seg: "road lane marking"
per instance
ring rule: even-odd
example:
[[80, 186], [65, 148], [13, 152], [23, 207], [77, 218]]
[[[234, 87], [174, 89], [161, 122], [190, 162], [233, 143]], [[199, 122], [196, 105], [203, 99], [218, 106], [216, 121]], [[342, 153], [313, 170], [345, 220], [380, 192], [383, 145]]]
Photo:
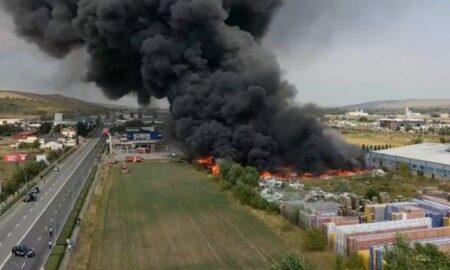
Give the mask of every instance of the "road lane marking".
[[66, 199], [67, 198], [63, 198], [63, 203]]
[[10, 237], [12, 233], [10, 231], [7, 236], [8, 237]]
[[15, 228], [16, 226], [16, 228], [19, 227], [20, 224], [18, 224], [20, 223], [16, 224]]
[[27, 262], [24, 262], [21, 267], [22, 270], [25, 266], [27, 264], [25, 263]]
[[41, 241], [42, 237], [41, 236], [38, 238], [38, 242]]
[[31, 208], [30, 207], [29, 212], [32, 212], [33, 208]]
[[59, 208], [61, 208], [62, 204], [59, 204]]
[[46, 227], [45, 226], [44, 231], [47, 231], [48, 229], [48, 227]]
[[54, 211], [56, 212], [53, 214], [57, 215], [58, 211]]
[[52, 187], [50, 187], [49, 190], [52, 190]]
[[53, 218], [51, 218], [50, 221], [51, 223], [53, 220]]
[[[16, 244], [20, 244], [30, 232], [41, 217], [65, 185], [65, 183], [70, 180], [70, 178], [76, 171], [90, 153], [95, 149], [95, 145], [101, 140], [97, 139], [97, 140], [94, 144], [93, 142], [94, 147], [93, 147], [88, 151], [86, 151], [86, 153], [81, 152], [81, 158], [80, 160], [73, 170], [69, 178], [66, 179], [66, 182], [65, 181], [53, 196], [39, 214], [38, 216], [28, 228], [27, 230], [22, 236]], [[0, 265], [0, 269], [3, 269], [10, 258], [11, 258], [12, 254], [10, 252], [7, 257], [4, 259]]]
[[24, 216], [23, 217], [22, 219], [26, 219], [26, 215]]
[[45, 195], [49, 194], [48, 193], [47, 190], [44, 194]]

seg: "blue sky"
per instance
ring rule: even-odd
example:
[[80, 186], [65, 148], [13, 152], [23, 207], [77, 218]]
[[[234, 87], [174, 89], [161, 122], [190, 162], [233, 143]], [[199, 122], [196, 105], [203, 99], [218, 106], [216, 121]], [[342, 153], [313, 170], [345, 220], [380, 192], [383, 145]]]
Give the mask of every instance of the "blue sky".
[[[336, 106], [375, 100], [412, 98], [450, 98], [450, 1], [440, 0], [285, 0], [286, 4], [278, 13], [264, 44], [276, 54], [284, 74], [298, 89], [297, 99], [302, 102], [313, 102], [323, 106]], [[36, 48], [15, 37], [8, 17], [0, 12], [0, 89], [24, 89], [37, 92], [58, 92], [97, 101], [106, 101], [99, 90], [92, 85], [81, 84], [79, 80], [83, 74], [81, 58], [75, 53], [70, 61], [57, 62], [40, 53]], [[63, 71], [73, 65], [80, 67], [73, 77], [62, 76]], [[119, 102], [130, 104], [134, 104], [134, 98], [130, 97]]]

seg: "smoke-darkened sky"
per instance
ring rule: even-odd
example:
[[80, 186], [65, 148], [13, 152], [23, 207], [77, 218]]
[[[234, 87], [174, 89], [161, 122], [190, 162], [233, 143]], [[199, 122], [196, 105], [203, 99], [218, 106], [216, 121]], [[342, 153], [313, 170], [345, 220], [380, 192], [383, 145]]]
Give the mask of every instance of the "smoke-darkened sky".
[[[450, 84], [450, 35], [450, 2], [443, 0], [382, 0], [376, 1], [360, 0], [335, 1], [331, 0], [285, 0], [285, 4], [278, 13], [264, 44], [275, 52], [286, 77], [296, 86], [299, 92], [297, 99], [303, 102], [312, 102], [327, 106], [343, 105], [371, 100], [411, 98], [450, 98], [450, 92], [448, 88]], [[12, 23], [7, 15], [0, 12], [0, 89], [19, 89], [43, 93], [59, 92], [88, 100], [106, 101], [101, 91], [97, 91], [94, 85], [81, 83], [84, 72], [84, 51], [76, 51], [69, 56], [70, 60], [55, 61], [38, 50], [34, 45], [28, 44], [14, 36]], [[136, 104], [135, 97], [121, 99], [121, 103]]]

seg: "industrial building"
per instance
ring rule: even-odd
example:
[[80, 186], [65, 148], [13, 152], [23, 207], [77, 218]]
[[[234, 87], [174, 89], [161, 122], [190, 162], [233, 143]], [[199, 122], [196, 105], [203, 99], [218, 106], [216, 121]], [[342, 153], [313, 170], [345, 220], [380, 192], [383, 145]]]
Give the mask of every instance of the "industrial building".
[[419, 174], [434, 177], [450, 179], [450, 146], [445, 144], [423, 143], [425, 144], [419, 144], [396, 148], [369, 152], [367, 156], [367, 163], [370, 167], [379, 168], [384, 167], [391, 168], [395, 168], [402, 164], [406, 164], [413, 171], [417, 172]]
[[398, 129], [410, 126], [410, 127], [414, 127], [418, 128], [423, 126], [426, 125], [426, 121], [423, 119], [407, 119], [397, 118], [395, 119], [380, 119], [380, 126], [381, 128], [385, 128], [393, 130], [398, 130]]

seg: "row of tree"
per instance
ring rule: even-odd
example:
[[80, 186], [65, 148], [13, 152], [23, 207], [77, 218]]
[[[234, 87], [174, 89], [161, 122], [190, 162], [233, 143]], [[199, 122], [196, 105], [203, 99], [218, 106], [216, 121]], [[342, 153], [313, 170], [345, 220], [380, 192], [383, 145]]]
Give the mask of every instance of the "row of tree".
[[257, 189], [259, 185], [259, 180], [260, 178], [258, 170], [254, 167], [248, 166], [243, 167], [243, 166], [228, 160], [221, 163], [220, 167], [221, 169], [222, 183], [222, 187], [227, 190], [231, 190], [236, 199], [243, 205], [247, 205], [253, 208], [273, 212], [279, 213], [279, 209], [278, 205], [274, 203], [270, 203], [265, 199], [261, 197]]
[[40, 162], [29, 162], [27, 163], [15, 173], [13, 175], [8, 181], [6, 181], [3, 187], [1, 195], [1, 200], [3, 201], [11, 195], [12, 195], [19, 191], [20, 187], [22, 187], [26, 182], [31, 180], [35, 177], [47, 167], [46, 163], [42, 161]]
[[0, 125], [0, 137], [9, 137], [18, 132], [24, 131], [23, 130], [21, 126], [15, 125], [6, 124], [4, 125]]
[[[4, 201], [9, 196], [19, 192], [20, 188], [28, 181], [30, 181], [45, 169], [46, 169], [47, 165], [44, 161], [38, 162], [34, 161], [26, 163], [23, 167], [18, 169], [18, 171], [13, 174], [11, 178], [6, 181], [5, 182], [2, 188], [1, 201]], [[68, 147], [65, 151], [53, 151], [49, 152], [48, 156], [47, 161], [52, 162], [56, 160], [60, 157], [66, 152], [70, 150]]]

